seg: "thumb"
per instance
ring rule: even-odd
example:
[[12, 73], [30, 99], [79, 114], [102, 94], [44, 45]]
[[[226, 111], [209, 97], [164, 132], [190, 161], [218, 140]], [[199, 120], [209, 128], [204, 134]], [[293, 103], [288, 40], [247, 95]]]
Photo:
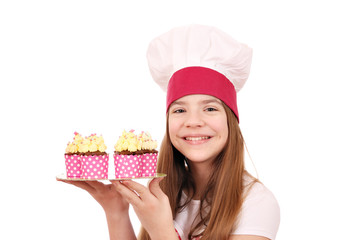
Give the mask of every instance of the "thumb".
[[150, 183], [149, 184], [149, 189], [152, 194], [156, 197], [159, 198], [163, 196], [165, 196], [165, 194], [160, 187], [159, 183], [165, 178], [163, 177], [159, 178], [156, 178], [152, 179]]

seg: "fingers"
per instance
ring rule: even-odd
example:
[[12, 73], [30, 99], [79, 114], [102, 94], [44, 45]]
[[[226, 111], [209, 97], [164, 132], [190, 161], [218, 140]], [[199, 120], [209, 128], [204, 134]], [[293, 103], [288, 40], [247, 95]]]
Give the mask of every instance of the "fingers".
[[103, 189], [106, 185], [104, 183], [97, 181], [85, 181], [86, 183], [95, 189], [99, 191]]
[[130, 203], [133, 205], [137, 205], [138, 206], [144, 202], [152, 201], [150, 200], [153, 198], [162, 199], [166, 196], [161, 189], [159, 185], [159, 183], [165, 178], [155, 178], [149, 183], [149, 187], [147, 188], [144, 186], [136, 182], [127, 180], [128, 181], [111, 181], [115, 187], [118, 192]]
[[82, 181], [71, 181], [61, 180], [57, 180], [68, 184], [69, 184], [73, 185], [82, 189], [90, 193], [90, 194], [95, 192], [96, 191], [94, 187], [89, 185], [88, 182]]
[[[115, 188], [121, 195], [125, 200], [134, 206], [140, 206], [142, 203], [142, 199], [141, 199], [144, 195], [144, 193], [142, 197], [139, 192], [134, 192], [135, 189], [132, 189], [131, 187], [124, 183], [125, 181], [119, 182], [121, 181], [111, 181]], [[131, 181], [126, 181], [128, 182], [133, 182]]]
[[136, 192], [140, 197], [140, 198], [145, 199], [147, 198], [149, 193], [147, 188], [141, 184], [130, 180], [124, 180], [126, 181], [122, 181], [122, 184], [126, 186], [128, 188]]
[[165, 196], [165, 195], [160, 187], [159, 183], [165, 178], [163, 177], [161, 178], [156, 178], [152, 179], [150, 183], [149, 184], [149, 189], [152, 194], [157, 198], [160, 199], [160, 198]]

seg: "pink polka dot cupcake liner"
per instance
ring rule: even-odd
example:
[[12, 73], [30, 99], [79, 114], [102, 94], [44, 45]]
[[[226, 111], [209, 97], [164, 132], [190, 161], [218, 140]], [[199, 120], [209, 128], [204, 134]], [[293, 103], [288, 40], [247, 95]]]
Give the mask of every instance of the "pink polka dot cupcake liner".
[[115, 178], [134, 178], [141, 177], [139, 170], [140, 169], [141, 155], [124, 155], [114, 154], [114, 162], [115, 174]]
[[[108, 154], [104, 155], [94, 156], [66, 155], [65, 156], [66, 174], [67, 178], [95, 179], [108, 179], [109, 159], [109, 155]], [[128, 178], [151, 177], [156, 176], [157, 161], [158, 155], [157, 153], [148, 153], [141, 155], [119, 155], [115, 154], [114, 156], [115, 178]]]
[[87, 179], [107, 179], [108, 177], [108, 173], [109, 155], [107, 154], [105, 155], [97, 155], [83, 156], [81, 157], [82, 171], [82, 178]]
[[142, 160], [140, 165], [140, 169], [141, 177], [144, 177], [155, 176], [156, 174], [157, 163], [158, 153], [147, 153], [142, 155]]
[[66, 174], [68, 178], [81, 178], [82, 176], [81, 160], [81, 156], [79, 155], [66, 155], [65, 153], [65, 158]]

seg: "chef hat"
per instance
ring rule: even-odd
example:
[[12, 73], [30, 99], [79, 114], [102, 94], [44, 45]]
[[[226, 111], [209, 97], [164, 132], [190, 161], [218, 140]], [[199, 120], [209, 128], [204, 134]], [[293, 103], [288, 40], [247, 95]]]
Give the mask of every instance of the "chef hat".
[[192, 94], [205, 94], [214, 96], [223, 101], [234, 113], [239, 120], [237, 107], [236, 94], [243, 86], [249, 75], [253, 50], [246, 45], [238, 42], [225, 33], [213, 27], [201, 25], [188, 25], [175, 28], [151, 41], [148, 48], [147, 55], [148, 63], [152, 77], [161, 88], [167, 92], [167, 110], [172, 102], [184, 96]]

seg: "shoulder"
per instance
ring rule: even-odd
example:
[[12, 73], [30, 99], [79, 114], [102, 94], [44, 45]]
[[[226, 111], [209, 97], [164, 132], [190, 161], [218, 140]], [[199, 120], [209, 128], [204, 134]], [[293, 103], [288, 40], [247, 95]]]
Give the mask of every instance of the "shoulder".
[[272, 192], [265, 186], [261, 182], [256, 182], [249, 185], [245, 190], [246, 197], [245, 198], [236, 224], [234, 230], [233, 235], [251, 235], [262, 236], [271, 239], [275, 239], [276, 234], [279, 226], [280, 220], [280, 209], [277, 200]]
[[261, 202], [265, 204], [277, 205], [278, 208], [278, 203], [275, 196], [274, 195], [265, 185], [260, 182], [255, 182], [252, 184], [248, 184], [245, 188], [245, 195], [244, 204], [248, 203], [257, 202]]

